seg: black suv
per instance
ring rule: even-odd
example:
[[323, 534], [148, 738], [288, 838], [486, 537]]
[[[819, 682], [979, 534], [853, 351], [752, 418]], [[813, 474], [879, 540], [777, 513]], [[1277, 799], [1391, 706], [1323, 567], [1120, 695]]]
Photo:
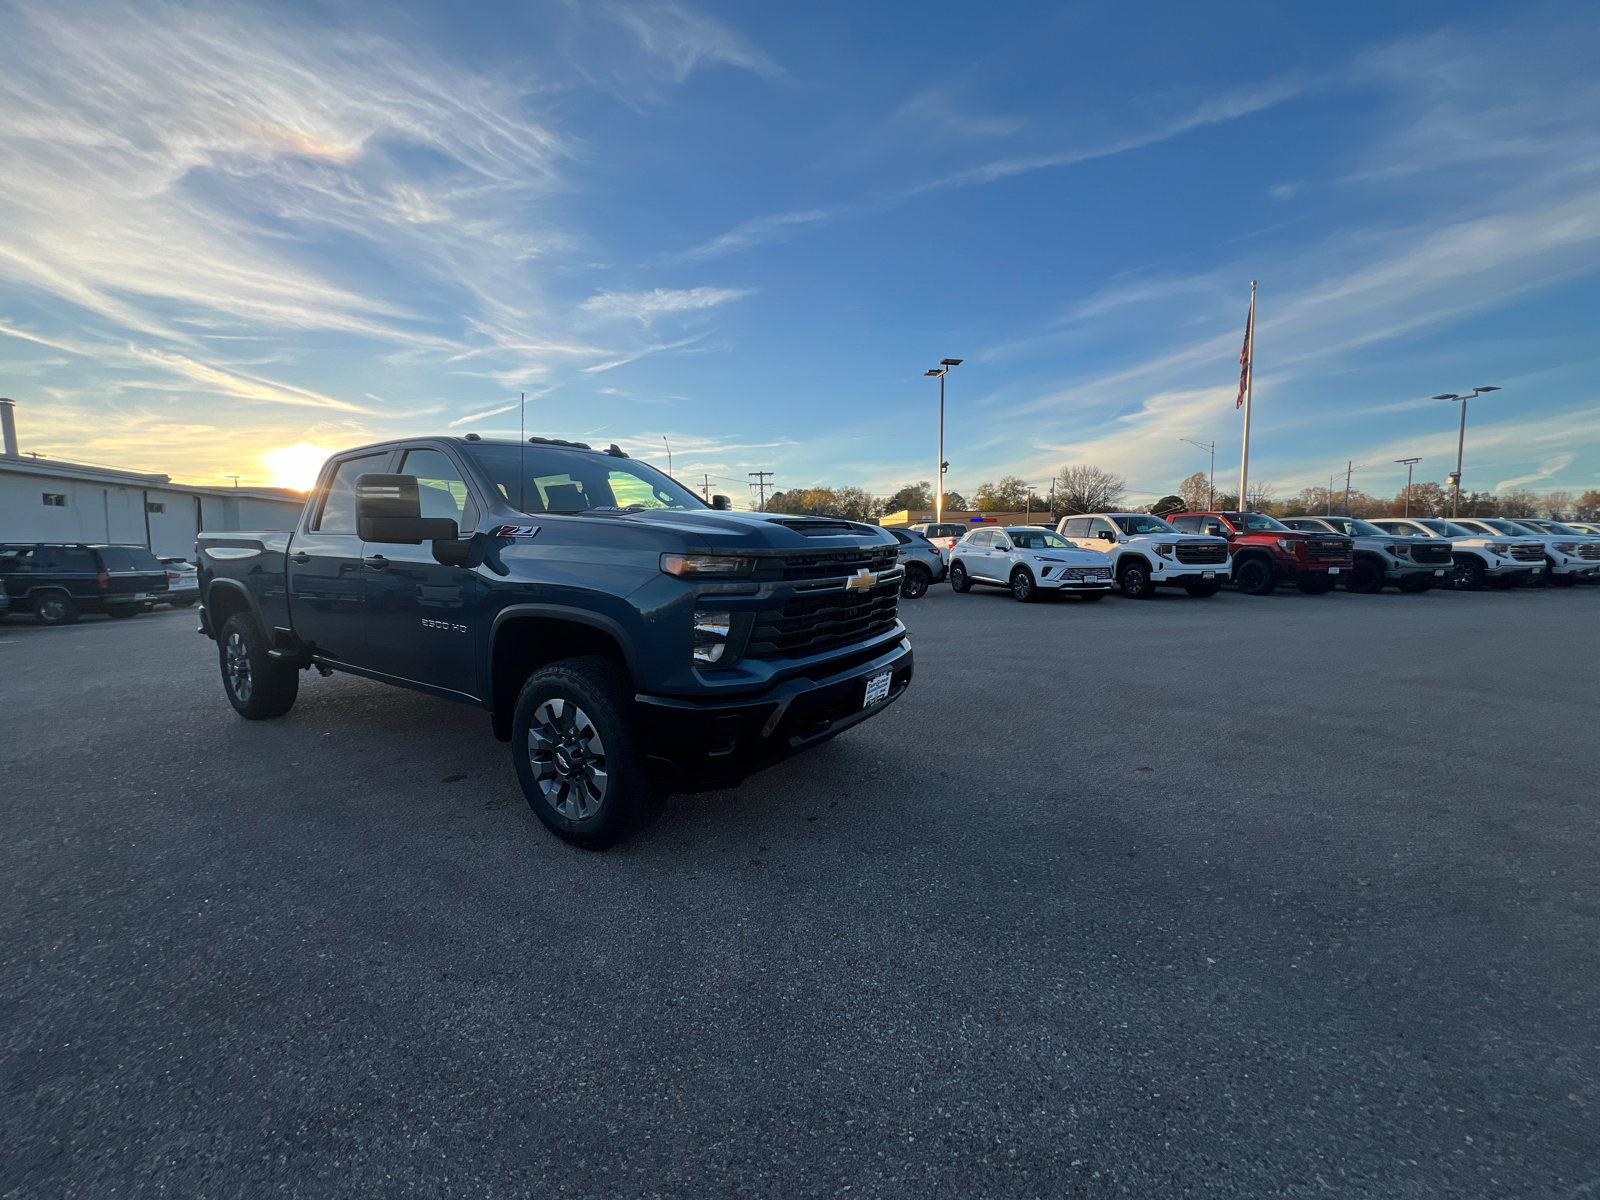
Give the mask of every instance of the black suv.
[[12, 612], [32, 611], [41, 625], [70, 625], [84, 612], [103, 612], [115, 617], [128, 617], [151, 609], [169, 588], [166, 570], [157, 558], [143, 546], [100, 545], [76, 543], [0, 543], [0, 583], [6, 591]]

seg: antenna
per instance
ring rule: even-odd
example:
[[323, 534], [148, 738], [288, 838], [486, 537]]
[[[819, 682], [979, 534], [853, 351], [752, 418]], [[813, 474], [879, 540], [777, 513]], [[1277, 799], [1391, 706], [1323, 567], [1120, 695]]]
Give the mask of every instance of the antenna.
[[526, 512], [525, 495], [525, 457], [527, 443], [525, 429], [525, 392], [520, 393], [519, 410], [519, 511]]

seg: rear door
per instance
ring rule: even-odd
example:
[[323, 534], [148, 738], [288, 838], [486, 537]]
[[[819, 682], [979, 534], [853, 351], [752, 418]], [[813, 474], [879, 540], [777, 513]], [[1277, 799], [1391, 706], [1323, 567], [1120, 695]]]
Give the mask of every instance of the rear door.
[[[368, 542], [364, 544], [367, 615], [365, 629], [376, 668], [412, 681], [473, 697], [480, 696], [475, 635], [483, 630], [481, 610], [485, 589], [477, 573], [469, 568], [442, 566], [433, 557], [431, 541], [416, 545]], [[458, 464], [444, 451], [430, 446], [404, 449], [396, 473], [417, 476], [422, 516], [453, 519], [464, 536], [470, 536], [478, 522], [479, 502], [465, 482]]]
[[985, 529], [971, 534], [967, 540], [968, 549], [964, 551], [962, 556], [970, 575], [975, 578], [987, 580], [992, 578], [992, 531]]
[[305, 519], [305, 528], [295, 533], [290, 546], [287, 567], [292, 623], [298, 636], [326, 659], [368, 667], [371, 656], [364, 629], [367, 606], [364, 586], [363, 545], [356, 531], [355, 480], [360, 474], [385, 472], [394, 452], [388, 450], [337, 460], [326, 475], [319, 499]]

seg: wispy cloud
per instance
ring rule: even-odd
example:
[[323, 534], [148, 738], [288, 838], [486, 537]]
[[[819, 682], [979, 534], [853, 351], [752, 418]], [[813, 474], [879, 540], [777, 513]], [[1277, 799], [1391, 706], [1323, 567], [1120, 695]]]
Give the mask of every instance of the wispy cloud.
[[657, 289], [637, 292], [602, 291], [582, 303], [579, 308], [602, 322], [621, 320], [636, 320], [647, 326], [663, 316], [699, 311], [723, 305], [752, 294], [750, 289], [698, 287], [689, 289]]

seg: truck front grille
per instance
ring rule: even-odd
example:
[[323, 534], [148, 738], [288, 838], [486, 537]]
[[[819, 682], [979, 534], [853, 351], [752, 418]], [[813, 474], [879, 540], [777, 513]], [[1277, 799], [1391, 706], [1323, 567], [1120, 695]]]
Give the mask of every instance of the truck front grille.
[[898, 573], [894, 579], [865, 590], [842, 589], [797, 596], [789, 600], [781, 609], [758, 612], [745, 655], [750, 658], [800, 657], [820, 653], [832, 647], [863, 641], [894, 628], [901, 581]]
[[1332, 559], [1336, 558], [1340, 559], [1348, 557], [1351, 551], [1351, 543], [1342, 540], [1320, 539], [1307, 539], [1307, 553], [1309, 557], [1316, 558]]
[[1584, 559], [1600, 559], [1600, 543], [1578, 543], [1578, 556]]
[[1511, 546], [1510, 554], [1513, 559], [1520, 562], [1540, 563], [1544, 561], [1545, 555], [1543, 545], [1531, 543], [1518, 543]]
[[898, 560], [898, 545], [890, 545], [826, 551], [800, 552], [757, 559], [756, 578], [763, 581], [788, 581], [836, 578], [842, 581], [863, 569], [876, 573], [892, 569]]
[[1228, 556], [1228, 546], [1224, 543], [1194, 543], [1178, 542], [1175, 553], [1178, 562], [1188, 565], [1215, 564], [1226, 563]]
[[1410, 555], [1414, 562], [1425, 564], [1446, 565], [1452, 562], [1451, 548], [1448, 543], [1440, 542], [1436, 544], [1427, 542], [1415, 542], [1410, 545]]

